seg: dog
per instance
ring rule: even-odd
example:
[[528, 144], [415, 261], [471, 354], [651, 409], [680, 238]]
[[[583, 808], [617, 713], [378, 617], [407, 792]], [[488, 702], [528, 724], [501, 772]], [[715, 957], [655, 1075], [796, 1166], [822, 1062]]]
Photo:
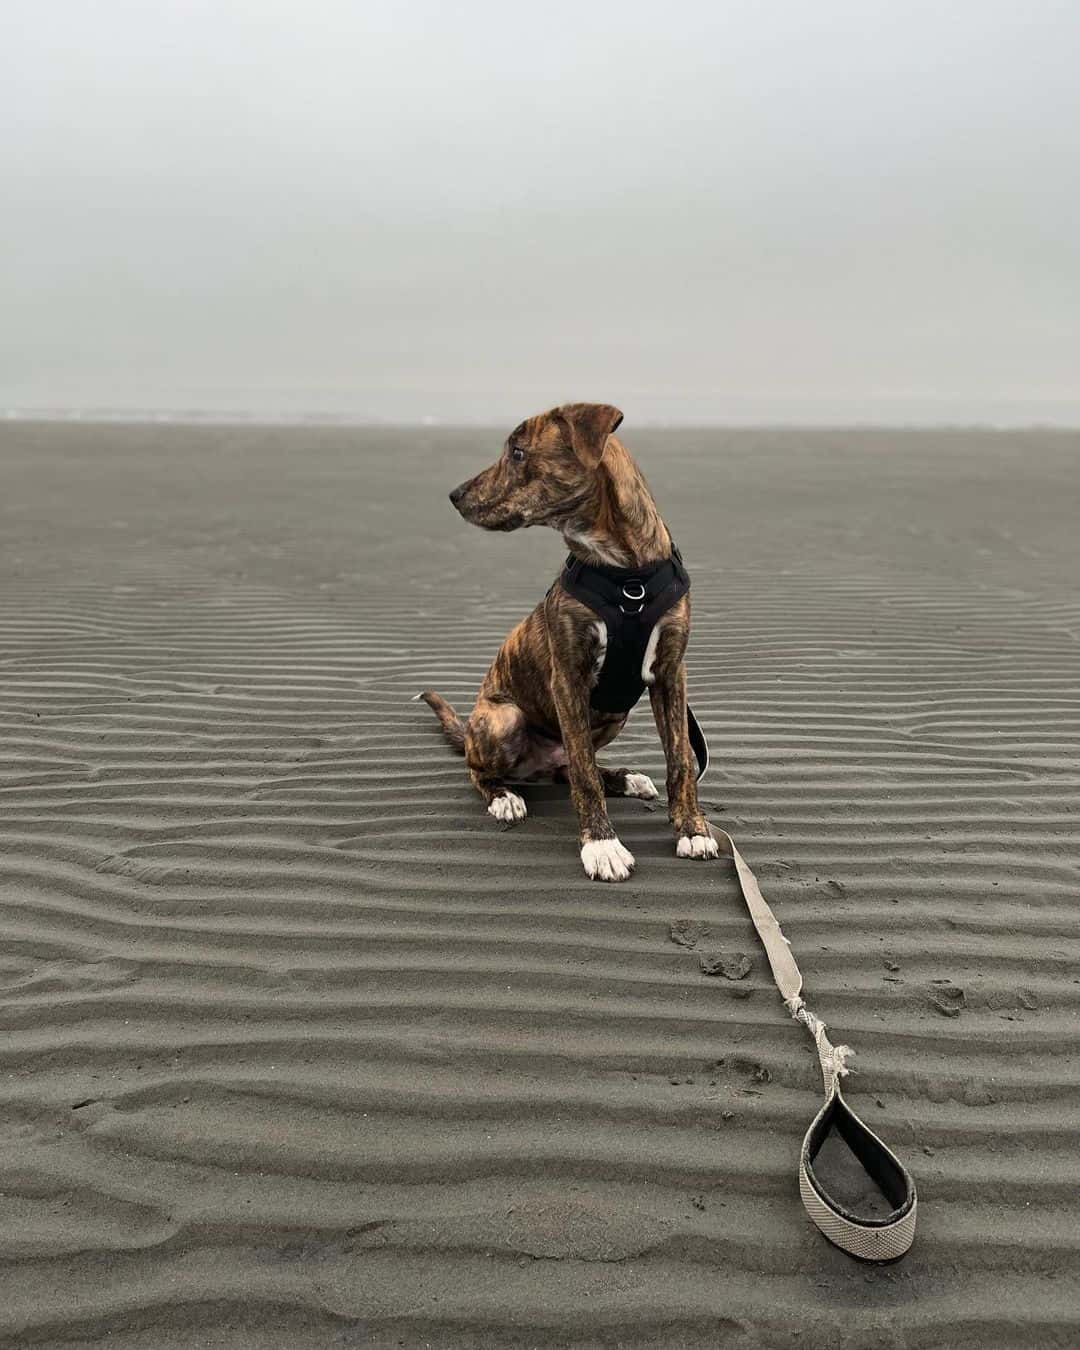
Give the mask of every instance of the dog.
[[616, 739], [634, 702], [646, 688], [666, 758], [669, 815], [680, 859], [714, 859], [719, 851], [700, 808], [688, 732], [685, 656], [690, 630], [689, 579], [642, 474], [615, 433], [623, 414], [609, 404], [574, 403], [528, 418], [511, 432], [496, 463], [449, 492], [451, 502], [466, 521], [493, 532], [543, 525], [560, 530], [571, 552], [565, 569], [536, 608], [507, 637], [483, 680], [474, 708], [465, 721], [432, 689], [415, 696], [431, 706], [451, 744], [465, 756], [470, 780], [496, 820], [513, 823], [526, 819], [526, 803], [508, 784], [548, 776], [557, 782], [568, 781], [579, 824], [581, 862], [589, 878], [612, 883], [629, 879], [636, 862], [610, 823], [605, 795], [657, 800], [657, 789], [645, 773], [598, 766], [595, 752]]

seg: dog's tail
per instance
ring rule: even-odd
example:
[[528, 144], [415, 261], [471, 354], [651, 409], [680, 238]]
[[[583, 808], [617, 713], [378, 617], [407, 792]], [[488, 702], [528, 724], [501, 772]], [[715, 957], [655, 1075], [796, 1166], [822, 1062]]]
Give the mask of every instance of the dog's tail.
[[438, 694], [431, 690], [426, 690], [415, 696], [414, 701], [423, 700], [434, 711], [446, 736], [456, 751], [463, 754], [465, 749], [465, 726], [453, 707]]

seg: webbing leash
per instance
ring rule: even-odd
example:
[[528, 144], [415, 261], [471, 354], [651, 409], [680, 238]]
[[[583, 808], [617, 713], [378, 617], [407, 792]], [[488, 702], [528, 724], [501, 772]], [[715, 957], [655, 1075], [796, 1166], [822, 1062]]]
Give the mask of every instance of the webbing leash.
[[[741, 891], [757, 933], [769, 961], [775, 983], [791, 1016], [805, 1027], [814, 1040], [824, 1082], [825, 1102], [806, 1131], [800, 1155], [799, 1180], [801, 1197], [808, 1214], [827, 1239], [852, 1256], [865, 1261], [891, 1261], [903, 1256], [913, 1243], [916, 1225], [917, 1197], [914, 1181], [902, 1163], [872, 1130], [853, 1111], [843, 1097], [840, 1081], [848, 1071], [846, 1060], [855, 1053], [845, 1045], [833, 1046], [827, 1037], [825, 1023], [807, 1007], [802, 997], [802, 976], [788, 942], [763, 895], [754, 874], [727, 832], [710, 825], [710, 832], [735, 867]], [[830, 1135], [836, 1133], [891, 1208], [882, 1218], [863, 1217], [853, 1212], [828, 1192], [813, 1164]], [[709, 758], [707, 740], [692, 710], [687, 708], [690, 743], [697, 759], [699, 782], [708, 768]]]

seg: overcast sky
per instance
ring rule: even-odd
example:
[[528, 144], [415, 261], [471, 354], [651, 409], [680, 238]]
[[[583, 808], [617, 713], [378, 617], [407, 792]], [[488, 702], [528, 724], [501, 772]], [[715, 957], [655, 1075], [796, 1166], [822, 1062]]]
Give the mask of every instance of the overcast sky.
[[352, 412], [363, 418], [505, 420], [569, 398], [614, 401], [636, 420], [1080, 422], [1080, 7], [1076, 0], [671, 0], [518, 4], [511, 0], [5, 0], [0, 10], [0, 406]]

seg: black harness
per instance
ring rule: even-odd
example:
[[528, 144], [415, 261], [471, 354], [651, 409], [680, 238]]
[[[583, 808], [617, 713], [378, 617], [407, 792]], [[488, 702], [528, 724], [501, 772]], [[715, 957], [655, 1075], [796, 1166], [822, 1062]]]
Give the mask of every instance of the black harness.
[[[646, 687], [641, 672], [654, 624], [690, 589], [690, 579], [678, 549], [673, 542], [671, 558], [640, 568], [620, 568], [586, 563], [569, 554], [559, 579], [565, 591], [595, 612], [604, 621], [608, 635], [605, 659], [590, 699], [591, 707], [608, 713], [628, 713], [637, 704]], [[698, 778], [704, 777], [709, 761], [708, 744], [692, 708], [687, 708], [689, 740], [698, 763]]]
[[671, 558], [636, 569], [586, 563], [570, 554], [559, 579], [565, 591], [594, 611], [604, 621], [607, 631], [606, 656], [590, 699], [591, 707], [606, 713], [627, 713], [637, 704], [646, 687], [641, 672], [649, 640], [657, 621], [690, 589], [690, 579], [677, 548], [673, 545]]

